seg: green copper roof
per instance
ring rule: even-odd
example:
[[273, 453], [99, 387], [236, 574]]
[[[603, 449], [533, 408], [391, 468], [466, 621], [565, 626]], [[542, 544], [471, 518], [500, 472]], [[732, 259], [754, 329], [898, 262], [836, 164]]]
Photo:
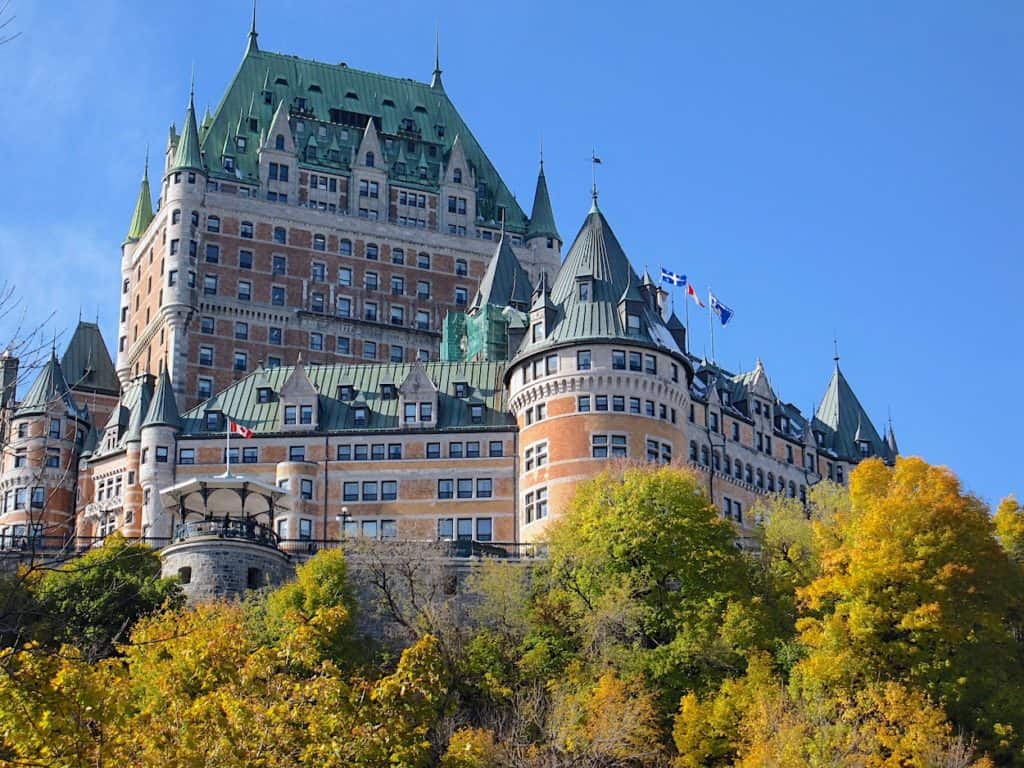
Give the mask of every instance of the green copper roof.
[[483, 276], [470, 310], [476, 309], [486, 304], [503, 307], [511, 305], [524, 311], [529, 308], [531, 301], [531, 289], [529, 277], [512, 250], [507, 238], [502, 236]]
[[[659, 313], [640, 294], [638, 288], [640, 281], [606, 219], [599, 210], [594, 207], [587, 216], [566, 257], [552, 285], [549, 300], [542, 295], [534, 297], [533, 309], [537, 309], [549, 302], [555, 309], [554, 321], [543, 338], [535, 342], [528, 336], [516, 357], [532, 354], [540, 350], [572, 342], [588, 340], [615, 340], [665, 349], [678, 355], [682, 354]], [[624, 300], [630, 305], [630, 311], [640, 315], [640, 331], [631, 333], [627, 328], [619, 305]], [[585, 283], [589, 298], [581, 297], [581, 287]]]
[[832, 377], [816, 413], [816, 418], [830, 430], [832, 434], [826, 434], [826, 446], [839, 457], [859, 462], [861, 453], [857, 444], [858, 430], [861, 439], [869, 442], [874, 456], [884, 457], [888, 455], [887, 448], [879, 436], [868, 415], [860, 403], [840, 369], [837, 360]]
[[[319, 431], [354, 431], [403, 430], [398, 398], [384, 399], [382, 391], [385, 383], [400, 387], [415, 366], [420, 365], [438, 390], [437, 429], [478, 429], [511, 427], [514, 422], [509, 414], [501, 381], [505, 363], [452, 363], [432, 362], [423, 364], [320, 365], [306, 367], [308, 378], [319, 394]], [[266, 403], [259, 402], [258, 389], [268, 388], [277, 394], [291, 376], [295, 366], [257, 370], [183, 415], [184, 434], [199, 436], [207, 434], [204, 415], [207, 410], [217, 410], [259, 434], [276, 433], [280, 430], [282, 402], [276, 396]], [[479, 395], [484, 406], [482, 423], [472, 423], [468, 399], [455, 397], [455, 383], [468, 384], [469, 391]], [[357, 403], [369, 407], [369, 421], [366, 427], [354, 425], [354, 407]], [[338, 400], [341, 385], [354, 387], [356, 399], [351, 402]]]
[[542, 161], [538, 177], [532, 210], [527, 229], [527, 238], [542, 237], [552, 237], [561, 240], [557, 230], [549, 195]]
[[51, 351], [51, 356], [37, 376], [26, 396], [19, 404], [16, 414], [18, 416], [47, 412], [55, 406], [58, 402], [62, 401], [69, 412], [77, 413], [77, 409], [71, 394], [61, 366], [57, 359], [55, 351]]
[[[297, 147], [305, 148], [309, 134], [315, 133], [321, 148], [335, 141], [342, 150], [337, 160], [321, 154], [316, 165], [334, 173], [347, 174], [367, 121], [373, 116], [385, 146], [385, 157], [378, 159], [378, 167], [392, 170], [400, 155], [404, 163], [409, 141], [416, 145], [410, 157], [417, 158], [421, 149], [426, 150], [427, 179], [419, 182], [437, 188], [456, 135], [460, 136], [468, 163], [476, 173], [478, 218], [497, 226], [500, 205], [505, 207], [507, 229], [524, 233], [528, 219], [441, 86], [357, 70], [342, 64], [328, 64], [265, 51], [250, 47], [214, 114], [214, 118], [201, 141], [210, 176], [259, 185], [258, 160], [261, 132], [268, 130], [278, 105], [285, 104], [290, 112], [290, 125]], [[245, 148], [240, 150], [237, 140], [238, 114], [252, 105], [254, 111], [245, 122]], [[236, 171], [224, 170], [225, 146], [232, 152]], [[187, 127], [179, 141], [179, 157], [186, 137]], [[408, 160], [407, 167], [419, 161]]]
[[196, 117], [193, 92], [190, 97], [182, 133], [178, 140], [175, 158], [170, 171], [185, 169], [204, 171], [204, 166]]
[[70, 381], [70, 387], [76, 391], [85, 391], [116, 395], [120, 392], [120, 383], [113, 363], [98, 324], [80, 321], [61, 360], [61, 368]]
[[139, 193], [130, 223], [126, 241], [134, 241], [141, 238], [154, 217], [150, 187], [148, 177], [148, 154]]
[[127, 429], [123, 435], [122, 442], [126, 443], [141, 440], [141, 429], [148, 413], [153, 393], [153, 378], [149, 373], [136, 379], [134, 390], [130, 398], [126, 397], [124, 402], [130, 409], [130, 415]]
[[166, 426], [181, 429], [181, 422], [168, 372], [165, 367], [159, 378], [149, 409], [141, 428], [153, 426]]

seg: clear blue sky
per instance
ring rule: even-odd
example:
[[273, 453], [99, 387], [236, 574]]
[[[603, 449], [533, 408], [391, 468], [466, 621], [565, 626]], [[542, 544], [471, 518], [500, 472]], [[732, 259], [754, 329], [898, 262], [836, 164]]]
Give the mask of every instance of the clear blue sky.
[[[685, 271], [703, 291], [710, 285], [736, 312], [735, 322], [715, 338], [720, 363], [750, 368], [760, 355], [780, 396], [806, 409], [821, 397], [831, 372], [833, 332], [838, 336], [843, 369], [880, 431], [890, 407], [902, 450], [955, 468], [969, 488], [992, 502], [1010, 491], [1024, 496], [1021, 455], [1024, 322], [1018, 309], [1024, 252], [1024, 5], [1019, 2], [689, 3], [450, 2], [432, 5], [402, 0], [390, 4], [260, 1], [259, 29], [262, 48], [399, 76], [430, 79], [435, 24], [440, 27], [445, 87], [525, 208], [531, 202], [541, 135], [557, 221], [564, 237], [571, 240], [588, 208], [591, 146], [604, 158], [600, 179], [602, 207], [634, 263]], [[0, 279], [11, 279], [41, 312], [57, 311], [55, 327], [70, 328], [79, 312], [100, 316], [108, 341], [115, 336], [120, 244], [128, 224], [147, 142], [160, 157], [171, 120], [181, 124], [194, 61], [199, 105], [216, 105], [243, 54], [250, 10], [244, 2], [13, 2], [20, 38], [0, 49], [5, 94], [0, 147]], [[706, 325], [694, 330], [694, 350], [703, 349]]]

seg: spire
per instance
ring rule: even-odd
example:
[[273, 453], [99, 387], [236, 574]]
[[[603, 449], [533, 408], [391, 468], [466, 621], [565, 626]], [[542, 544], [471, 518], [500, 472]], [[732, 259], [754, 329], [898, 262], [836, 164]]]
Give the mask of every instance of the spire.
[[145, 419], [142, 424], [142, 428], [154, 426], [165, 426], [180, 429], [182, 425], [177, 407], [167, 366], [164, 367], [158, 381], [153, 398], [149, 406]]
[[885, 441], [891, 458], [894, 459], [899, 455], [899, 451], [892, 423], [891, 416], [890, 417], [885, 432]]
[[508, 238], [502, 236], [479, 284], [479, 289], [470, 307], [470, 312], [487, 304], [499, 307], [511, 306], [524, 311], [529, 308], [531, 301], [531, 291], [529, 277], [511, 248]]
[[174, 160], [171, 170], [189, 169], [203, 172], [204, 170], [198, 129], [195, 112], [194, 93], [194, 78], [190, 92], [190, 97], [182, 133], [178, 141]]
[[435, 65], [430, 86], [431, 88], [443, 91], [444, 90], [441, 77], [442, 73], [439, 54], [439, 33], [437, 29], [435, 29]]
[[148, 164], [149, 152], [147, 148], [143, 175], [138, 196], [130, 223], [125, 242], [134, 242], [141, 238], [154, 217], [152, 206], [151, 194], [148, 177]]
[[859, 461], [862, 455], [858, 443], [862, 441], [870, 443], [873, 455], [884, 455], [883, 443], [866, 412], [836, 362], [836, 366], [824, 396], [815, 413], [815, 418], [831, 432], [831, 448], [841, 458]]
[[561, 241], [555, 222], [545, 177], [542, 153], [532, 212], [527, 229], [527, 240], [539, 237], [552, 237]]
[[252, 11], [252, 16], [251, 27], [249, 33], [246, 54], [254, 53], [259, 51], [258, 42], [257, 43], [258, 34], [256, 30], [256, 0], [253, 0]]

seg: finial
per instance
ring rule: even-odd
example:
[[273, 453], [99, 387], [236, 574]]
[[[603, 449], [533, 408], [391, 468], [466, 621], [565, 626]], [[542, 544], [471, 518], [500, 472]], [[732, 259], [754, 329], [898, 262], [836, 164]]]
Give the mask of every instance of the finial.
[[840, 358], [838, 350], [838, 341], [835, 334], [833, 339], [834, 349], [834, 355], [833, 359], [837, 367], [839, 362]]
[[540, 170], [543, 174], [544, 158], [544, 153], [543, 134], [541, 134], [540, 139]]
[[596, 178], [596, 166], [603, 163], [600, 157], [596, 155], [596, 148], [592, 150], [592, 154], [590, 159], [592, 166], [592, 205], [591, 212], [598, 212], [598, 188]]
[[190, 95], [190, 108], [194, 109], [194, 102], [195, 80], [195, 64], [193, 60], [191, 72]]
[[147, 144], [145, 156], [144, 167], [144, 172], [143, 181], [148, 181], [148, 169], [149, 155], [150, 149], [149, 144]]
[[253, 0], [252, 7], [252, 15], [251, 26], [248, 38], [248, 48], [247, 52], [256, 51], [258, 50], [258, 44], [257, 42], [258, 34], [256, 30], [256, 0]]
[[441, 79], [442, 72], [440, 64], [439, 41], [439, 30], [438, 25], [435, 25], [435, 65], [430, 86], [433, 88], [443, 89], [443, 85]]

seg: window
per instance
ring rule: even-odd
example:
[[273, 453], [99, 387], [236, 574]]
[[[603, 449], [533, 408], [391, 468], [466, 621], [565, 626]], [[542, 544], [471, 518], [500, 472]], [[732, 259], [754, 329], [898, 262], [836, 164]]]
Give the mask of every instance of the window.
[[626, 353], [622, 350], [612, 350], [612, 366], [614, 370], [626, 370]]
[[271, 304], [277, 306], [284, 306], [285, 302], [285, 288], [281, 286], [272, 286], [271, 291]]
[[249, 336], [249, 327], [247, 322], [236, 321], [234, 335], [236, 340], [247, 340]]
[[348, 481], [343, 483], [343, 501], [359, 501], [359, 483]]
[[582, 371], [591, 369], [591, 350], [579, 350], [577, 353], [577, 369]]
[[653, 355], [648, 354], [644, 356], [644, 373], [651, 375], [657, 375], [657, 358]]
[[303, 478], [300, 482], [300, 498], [307, 500], [313, 500], [313, 483], [311, 479]]
[[467, 263], [465, 259], [457, 259], [455, 262], [455, 274], [458, 276], [468, 276], [468, 267]]
[[638, 371], [638, 372], [642, 370], [642, 355], [638, 352], [630, 352], [628, 356], [629, 360], [629, 371]]
[[591, 400], [590, 396], [579, 396], [577, 399], [577, 410], [580, 412], [589, 412], [591, 409]]
[[347, 239], [342, 239], [339, 244], [339, 253], [344, 256], [351, 256], [353, 252], [352, 247], [352, 242]]
[[60, 464], [60, 450], [48, 450], [46, 458], [46, 467], [51, 468], [59, 468]]
[[379, 252], [378, 246], [373, 243], [368, 243], [366, 246], [366, 258], [369, 260], [378, 260]]
[[435, 459], [440, 458], [440, 442], [428, 442], [426, 446], [426, 457], [429, 459]]
[[580, 302], [589, 302], [591, 299], [591, 291], [592, 285], [589, 280], [584, 280], [579, 282], [578, 287], [578, 297]]
[[476, 498], [491, 498], [493, 493], [493, 480], [490, 478], [478, 478], [476, 482]]
[[221, 228], [220, 220], [218, 216], [209, 216], [207, 220], [207, 231], [211, 233], [219, 233]]
[[732, 424], [732, 440], [738, 442], [739, 442], [740, 438], [740, 428], [739, 423], [734, 421]]
[[258, 449], [255, 447], [247, 447], [242, 449], [242, 463], [251, 464], [258, 463]]
[[416, 314], [416, 328], [422, 330], [430, 330], [430, 314], [428, 310], [418, 310]]
[[351, 354], [351, 337], [338, 336], [335, 341], [337, 354], [343, 355], [347, 355]]
[[177, 283], [178, 270], [171, 269], [168, 273], [168, 286], [175, 286]]
[[377, 343], [372, 341], [363, 341], [363, 358], [373, 360], [377, 358]]
[[[319, 251], [326, 251], [326, 239], [324, 235], [320, 234], [316, 234], [313, 238], [313, 249]], [[323, 280], [322, 276], [320, 279]]]
[[457, 480], [456, 489], [456, 495], [458, 499], [469, 499], [473, 498], [473, 483], [472, 479], [461, 478]]
[[245, 269], [252, 269], [253, 265], [253, 251], [240, 248], [238, 257], [239, 263], [239, 267]]
[[238, 300], [247, 302], [251, 300], [252, 285], [250, 281], [238, 281]]
[[213, 348], [209, 346], [200, 346], [199, 351], [199, 364], [203, 366], [213, 366]]
[[233, 361], [234, 370], [239, 371], [244, 371], [247, 369], [248, 361], [248, 354], [244, 351], [235, 351]]
[[301, 405], [299, 408], [299, 418], [300, 424], [308, 425], [313, 423], [313, 407], [310, 405]]
[[268, 342], [271, 344], [279, 345], [283, 344], [283, 333], [281, 328], [277, 327], [270, 327], [268, 330]]
[[203, 281], [203, 289], [204, 295], [216, 295], [218, 288], [218, 277], [214, 275], [205, 275]]
[[387, 481], [382, 481], [380, 485], [381, 497], [381, 501], [393, 501], [397, 499], [397, 494], [398, 486], [397, 481], [391, 480]]
[[438, 499], [444, 500], [453, 498], [454, 481], [450, 479], [442, 479], [438, 481], [438, 489], [437, 493]]
[[388, 444], [387, 450], [388, 450], [387, 460], [400, 460], [402, 457], [402, 447], [400, 443]]
[[358, 406], [353, 409], [353, 421], [355, 426], [366, 426], [368, 423], [368, 408], [365, 406]]
[[207, 243], [205, 249], [205, 261], [208, 263], [219, 263], [220, 246], [213, 243]]
[[212, 380], [208, 378], [199, 378], [197, 384], [197, 395], [201, 400], [209, 399], [212, 395]]
[[417, 267], [423, 269], [430, 269], [430, 256], [428, 253], [420, 251], [417, 256]]
[[254, 230], [252, 222], [243, 221], [240, 225], [240, 237], [252, 239], [253, 237]]
[[289, 446], [289, 462], [301, 462], [305, 461], [305, 451], [304, 446]]
[[465, 306], [468, 302], [468, 292], [466, 288], [461, 286], [455, 288], [455, 303], [460, 306]]
[[595, 395], [595, 411], [608, 411], [608, 395]]
[[483, 405], [479, 404], [474, 404], [470, 406], [471, 422], [477, 424], [483, 422], [484, 409]]
[[489, 450], [488, 455], [491, 457], [499, 457], [503, 456], [503, 442], [499, 440], [489, 441]]
[[168, 459], [168, 448], [165, 446], [157, 446], [155, 452], [156, 463], [167, 463]]

